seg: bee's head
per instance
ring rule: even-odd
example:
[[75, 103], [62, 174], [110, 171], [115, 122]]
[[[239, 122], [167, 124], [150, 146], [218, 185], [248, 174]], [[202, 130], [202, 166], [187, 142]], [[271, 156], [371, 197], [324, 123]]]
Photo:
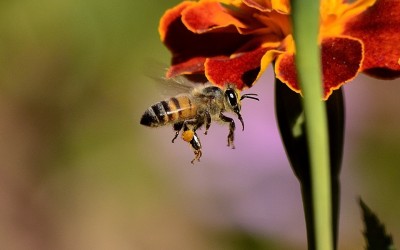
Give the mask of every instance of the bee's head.
[[244, 130], [244, 122], [242, 117], [240, 113], [241, 107], [241, 100], [245, 98], [253, 99], [255, 100], [259, 100], [256, 96], [258, 95], [256, 94], [247, 94], [240, 96], [240, 93], [236, 88], [232, 87], [228, 87], [225, 91], [225, 99], [229, 109], [236, 113], [242, 125], [242, 129]]

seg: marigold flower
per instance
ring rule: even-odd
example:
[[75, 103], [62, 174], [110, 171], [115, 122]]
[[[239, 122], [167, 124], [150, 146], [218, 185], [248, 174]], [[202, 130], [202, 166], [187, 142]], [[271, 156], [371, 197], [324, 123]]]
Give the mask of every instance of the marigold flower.
[[[179, 75], [200, 75], [218, 86], [228, 82], [235, 83], [239, 89], [251, 87], [269, 65], [274, 62], [274, 70], [277, 78], [293, 90], [300, 93], [294, 61], [295, 49], [292, 32], [289, 0], [201, 0], [196, 2], [185, 1], [166, 12], [160, 22], [159, 30], [161, 39], [172, 53], [172, 64], [167, 73], [167, 78]], [[321, 49], [324, 98], [327, 99], [333, 90], [340, 88], [343, 84], [353, 79], [361, 71], [377, 78], [392, 79], [400, 76], [400, 1], [394, 0], [321, 0], [319, 44]]]

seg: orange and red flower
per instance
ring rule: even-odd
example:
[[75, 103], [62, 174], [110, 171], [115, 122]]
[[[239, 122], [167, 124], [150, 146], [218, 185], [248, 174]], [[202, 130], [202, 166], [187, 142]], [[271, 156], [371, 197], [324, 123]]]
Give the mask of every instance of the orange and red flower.
[[[236, 84], [239, 89], [251, 87], [271, 62], [275, 62], [274, 69], [277, 78], [297, 93], [301, 92], [298, 84], [294, 61], [295, 45], [292, 35], [292, 31], [289, 0], [201, 0], [196, 2], [185, 1], [166, 12], [160, 22], [159, 31], [162, 40], [172, 53], [172, 64], [167, 73], [167, 78], [179, 75], [195, 75], [200, 74], [216, 85], [223, 85], [228, 82]], [[321, 0], [319, 43], [321, 50], [324, 91], [325, 100], [336, 89], [354, 78], [360, 71], [379, 78], [392, 79], [400, 76], [400, 0]]]

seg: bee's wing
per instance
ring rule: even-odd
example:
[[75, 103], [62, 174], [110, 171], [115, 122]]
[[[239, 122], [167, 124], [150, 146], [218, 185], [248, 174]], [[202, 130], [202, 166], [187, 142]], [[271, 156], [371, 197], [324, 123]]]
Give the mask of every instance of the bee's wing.
[[194, 87], [196, 87], [195, 83], [192, 82], [188, 80], [183, 77], [170, 78], [168, 79], [164, 77], [150, 77], [160, 86], [161, 92], [164, 95], [173, 96], [177, 94], [190, 92]]
[[163, 96], [166, 97], [174, 96], [178, 94], [190, 92], [194, 88], [198, 86], [202, 85], [208, 81], [202, 74], [196, 75], [190, 75], [190, 79], [188, 78], [189, 76], [178, 76], [173, 78], [159, 77], [161, 75], [165, 75], [166, 69], [168, 68], [159, 63], [152, 62], [152, 67], [147, 67], [145, 74], [155, 82], [160, 87], [161, 91], [160, 91]]

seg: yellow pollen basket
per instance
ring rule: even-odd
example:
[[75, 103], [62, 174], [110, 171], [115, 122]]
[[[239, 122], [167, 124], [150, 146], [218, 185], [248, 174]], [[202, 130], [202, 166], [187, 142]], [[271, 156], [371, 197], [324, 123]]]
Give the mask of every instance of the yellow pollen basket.
[[193, 139], [194, 135], [194, 131], [192, 130], [186, 130], [188, 131], [184, 131], [182, 134], [182, 139], [187, 142], [189, 142]]

